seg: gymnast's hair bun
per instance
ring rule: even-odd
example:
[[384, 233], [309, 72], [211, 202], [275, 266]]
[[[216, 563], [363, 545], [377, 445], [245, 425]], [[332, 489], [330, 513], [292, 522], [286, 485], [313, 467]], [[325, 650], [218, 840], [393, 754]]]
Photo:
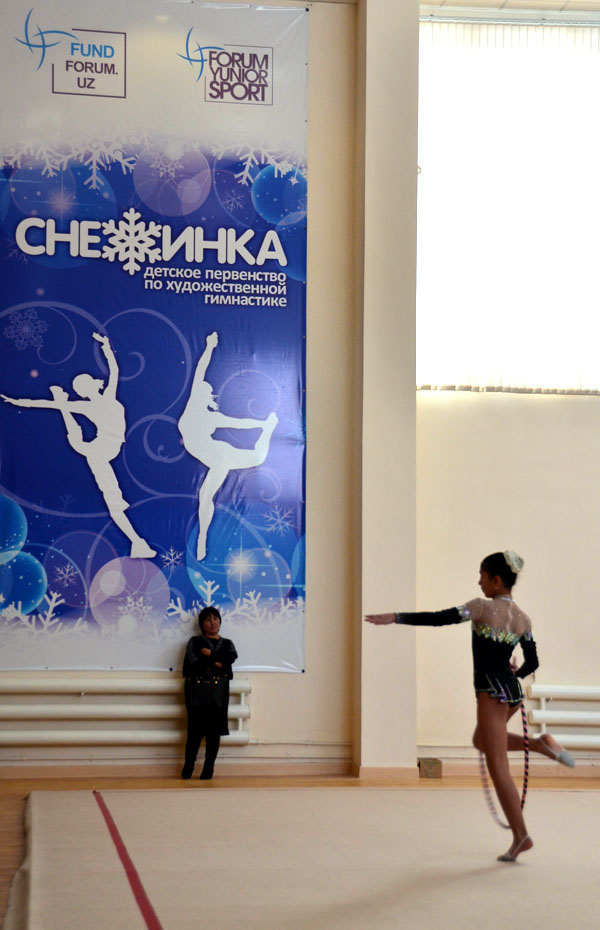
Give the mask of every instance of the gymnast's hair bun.
[[517, 553], [512, 550], [507, 550], [503, 552], [506, 563], [513, 572], [518, 575], [522, 570], [524, 566], [524, 561]]

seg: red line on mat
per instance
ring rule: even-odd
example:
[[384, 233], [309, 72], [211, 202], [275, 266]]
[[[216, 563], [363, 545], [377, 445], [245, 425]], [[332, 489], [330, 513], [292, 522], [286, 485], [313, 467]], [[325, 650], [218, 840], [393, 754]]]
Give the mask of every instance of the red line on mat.
[[137, 871], [129, 855], [113, 818], [100, 792], [94, 791], [94, 796], [102, 813], [131, 887], [132, 891], [148, 930], [164, 930], [149, 900]]

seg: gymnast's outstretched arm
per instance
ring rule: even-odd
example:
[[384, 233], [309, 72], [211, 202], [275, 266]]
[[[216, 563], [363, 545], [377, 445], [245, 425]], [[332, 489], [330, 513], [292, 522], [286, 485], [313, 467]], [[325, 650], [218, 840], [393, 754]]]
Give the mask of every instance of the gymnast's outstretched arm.
[[207, 369], [210, 363], [213, 352], [218, 343], [218, 334], [215, 331], [206, 337], [206, 346], [204, 351], [198, 362], [196, 369], [192, 386], [192, 393], [199, 388], [205, 377]]
[[92, 337], [101, 344], [102, 350], [107, 362], [109, 371], [109, 378], [108, 383], [103, 392], [104, 395], [109, 395], [116, 398], [119, 375], [119, 370], [115, 355], [110, 343], [108, 336], [104, 336], [98, 333], [94, 332]]
[[455, 607], [433, 612], [417, 612], [407, 613], [401, 612], [370, 615], [365, 616], [365, 620], [376, 625], [385, 625], [395, 623], [416, 626], [442, 626], [464, 622], [471, 619], [469, 616], [465, 616], [460, 612], [458, 608]]
[[60, 405], [54, 401], [55, 400], [20, 398], [11, 398], [1, 393], [0, 396], [6, 402], [16, 406], [26, 407], [61, 409]]

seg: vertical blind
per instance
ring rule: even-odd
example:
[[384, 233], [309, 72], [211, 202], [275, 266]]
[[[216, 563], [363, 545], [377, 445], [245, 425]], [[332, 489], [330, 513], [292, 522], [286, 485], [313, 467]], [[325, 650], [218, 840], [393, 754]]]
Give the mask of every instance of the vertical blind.
[[600, 393], [600, 28], [556, 25], [426, 22], [421, 24], [420, 61], [417, 331], [417, 384], [419, 388]]

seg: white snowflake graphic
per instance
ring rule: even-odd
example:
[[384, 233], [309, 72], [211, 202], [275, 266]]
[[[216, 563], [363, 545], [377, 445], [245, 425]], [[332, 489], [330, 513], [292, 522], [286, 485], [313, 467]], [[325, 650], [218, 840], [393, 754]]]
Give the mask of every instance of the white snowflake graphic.
[[[151, 166], [160, 178], [173, 181], [181, 172], [182, 164], [178, 157], [170, 158], [163, 150], [168, 140], [154, 134], [137, 131], [126, 133], [118, 140], [99, 138], [79, 141], [54, 147], [41, 142], [32, 141], [6, 149], [0, 163], [17, 169], [30, 162], [40, 165], [43, 177], [53, 178], [62, 172], [79, 165], [88, 171], [83, 183], [91, 190], [101, 190], [106, 184], [102, 173], [114, 166], [120, 167], [124, 175], [133, 172], [141, 150], [149, 148], [156, 150]], [[250, 186], [260, 167], [272, 165], [276, 174], [284, 175], [291, 171], [306, 176], [306, 165], [292, 152], [273, 150], [266, 146], [245, 144], [235, 147], [229, 146], [213, 150], [217, 158], [234, 155], [242, 164], [242, 169], [236, 176], [240, 184]], [[185, 151], [196, 151], [201, 142], [189, 139], [185, 146]]]
[[274, 533], [276, 532], [283, 536], [288, 529], [293, 528], [294, 524], [293, 517], [294, 509], [285, 509], [275, 506], [270, 513], [265, 513], [264, 516], [268, 524], [266, 531]]
[[242, 207], [244, 203], [244, 199], [242, 195], [231, 191], [223, 199], [223, 204], [230, 212], [234, 212]]
[[296, 163], [290, 152], [272, 151], [264, 147], [258, 147], [250, 145], [241, 145], [234, 148], [224, 148], [212, 151], [217, 159], [234, 156], [242, 163], [242, 170], [234, 174], [239, 183], [246, 186], [252, 183], [260, 167], [269, 165], [273, 167], [275, 175], [285, 175], [292, 171], [305, 175], [305, 167]]
[[183, 172], [183, 165], [180, 160], [169, 158], [165, 153], [157, 153], [150, 165], [150, 166], [160, 178], [172, 180]]
[[46, 610], [35, 614], [27, 614], [22, 612], [22, 603], [10, 604], [0, 611], [0, 618], [6, 623], [8, 628], [13, 628], [36, 637], [52, 635], [79, 635], [85, 632], [88, 626], [87, 622], [79, 618], [73, 623], [67, 625], [56, 612], [58, 608], [64, 604], [64, 600], [57, 592], [48, 591], [43, 599], [47, 605]]
[[161, 557], [163, 564], [163, 568], [169, 572], [169, 578], [174, 569], [182, 564], [183, 552], [175, 551], [171, 546], [170, 549], [164, 554]]
[[[224, 624], [232, 623], [241, 626], [259, 626], [264, 628], [268, 625], [276, 625], [293, 621], [295, 617], [302, 616], [304, 611], [304, 599], [300, 597], [293, 599], [282, 598], [277, 601], [262, 602], [262, 594], [251, 589], [241, 598], [237, 598], [230, 607], [224, 605], [219, 607]], [[198, 615], [202, 608], [217, 603], [217, 593], [220, 585], [207, 581], [201, 588], [201, 599], [193, 601], [189, 608], [180, 599], [171, 600], [166, 612], [167, 619], [175, 621], [180, 634], [191, 635], [197, 630]]]
[[161, 250], [155, 244], [155, 240], [160, 234], [162, 226], [152, 221], [148, 224], [141, 220], [141, 214], [131, 208], [123, 214], [124, 219], [120, 220], [117, 226], [113, 219], [103, 224], [103, 232], [109, 239], [110, 244], [103, 247], [103, 257], [108, 258], [111, 262], [117, 259], [123, 263], [123, 268], [131, 275], [140, 270], [140, 262], [147, 260], [152, 264], [161, 257]]
[[36, 310], [32, 309], [24, 309], [26, 310], [12, 312], [9, 316], [10, 325], [4, 328], [4, 335], [8, 338], [14, 341], [16, 348], [20, 351], [30, 346], [38, 349], [42, 347], [43, 343], [43, 334], [48, 328], [48, 324], [42, 321], [38, 318]]
[[55, 582], [65, 588], [74, 583], [77, 577], [77, 572], [73, 565], [65, 562], [65, 565], [57, 568], [55, 574]]
[[100, 173], [116, 163], [120, 166], [124, 174], [133, 171], [138, 156], [126, 154], [125, 149], [134, 146], [134, 139], [120, 142], [101, 140], [94, 140], [89, 143], [62, 146], [60, 150], [41, 143], [31, 143], [8, 152], [4, 155], [4, 164], [14, 168], [20, 168], [24, 162], [30, 159], [42, 165], [42, 175], [51, 178], [75, 164], [79, 164], [87, 168], [89, 173], [83, 184], [96, 191], [105, 185]]
[[166, 612], [166, 618], [170, 621], [175, 621], [177, 630], [188, 635], [192, 635], [197, 626], [197, 618], [200, 611], [204, 605], [197, 600], [194, 600], [189, 608], [183, 604], [181, 598], [177, 597], [176, 601], [171, 600]]
[[233, 607], [221, 610], [223, 622], [249, 626], [259, 626], [265, 629], [267, 625], [275, 625], [293, 620], [294, 616], [301, 616], [304, 611], [304, 599], [300, 597], [296, 599], [281, 598], [277, 603], [265, 604], [261, 602], [261, 592], [250, 591], [241, 599], [236, 599]]
[[260, 592], [252, 591], [232, 602], [226, 594], [219, 594], [219, 584], [208, 581], [198, 586], [199, 599], [186, 603], [179, 597], [171, 601], [163, 617], [150, 604], [150, 599], [134, 595], [122, 598], [117, 627], [100, 628], [96, 622], [89, 623], [80, 616], [72, 617], [71, 611], [61, 614], [65, 601], [59, 594], [49, 590], [36, 613], [24, 614], [20, 602], [7, 604], [0, 595], [0, 638], [7, 656], [15, 656], [19, 668], [30, 667], [32, 654], [39, 660], [38, 667], [63, 667], [66, 646], [87, 668], [91, 655], [96, 656], [114, 643], [121, 658], [129, 656], [136, 667], [164, 667], [165, 662], [173, 666], [180, 664], [181, 650], [188, 638], [198, 633], [198, 614], [203, 607], [219, 603], [224, 625], [234, 627], [234, 641], [238, 631], [250, 632], [271, 633], [276, 637], [287, 637], [287, 629], [302, 623], [305, 607], [303, 598], [289, 599], [263, 599]]
[[117, 605], [118, 611], [124, 616], [134, 619], [139, 622], [147, 618], [153, 611], [152, 603], [148, 603], [143, 595], [137, 597], [133, 595], [129, 595]]
[[119, 164], [124, 175], [133, 171], [137, 158], [132, 155], [126, 155], [121, 144], [117, 142], [105, 142], [97, 140], [88, 145], [71, 154], [87, 168], [90, 173], [83, 183], [93, 190], [97, 190], [104, 186], [105, 182], [100, 173], [106, 170], [112, 164]]
[[5, 154], [4, 162], [11, 167], [20, 168], [22, 164], [30, 159], [42, 165], [42, 175], [51, 178], [56, 176], [59, 171], [67, 170], [70, 154], [67, 149], [59, 150], [45, 144], [39, 144], [31, 143], [20, 150], [16, 149]]

